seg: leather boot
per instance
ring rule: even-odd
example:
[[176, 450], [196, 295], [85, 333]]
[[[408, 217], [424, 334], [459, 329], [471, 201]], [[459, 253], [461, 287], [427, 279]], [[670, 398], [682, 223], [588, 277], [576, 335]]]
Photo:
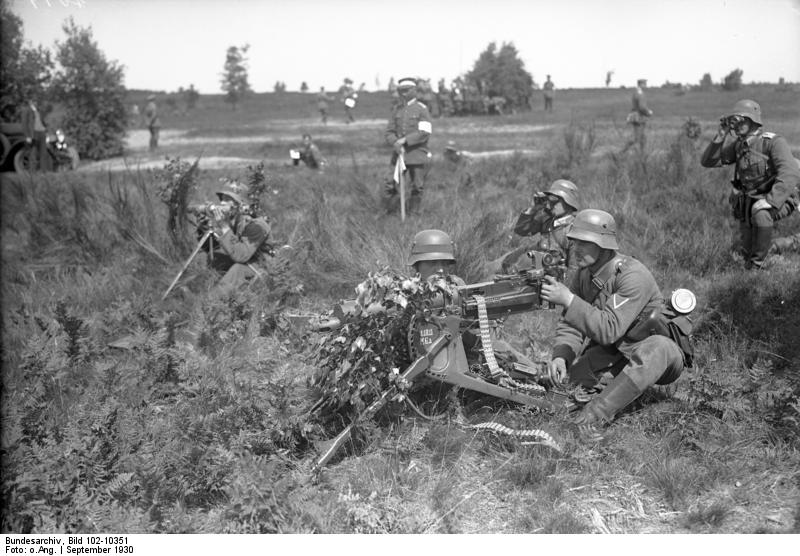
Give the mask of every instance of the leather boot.
[[626, 373], [620, 373], [614, 380], [589, 402], [575, 419], [575, 424], [592, 424], [612, 421], [616, 414], [640, 396], [642, 392]]
[[408, 204], [407, 208], [409, 214], [418, 214], [420, 210], [421, 200], [421, 195], [419, 194], [412, 193], [408, 200]]
[[752, 228], [747, 224], [742, 222], [740, 225], [740, 252], [745, 262], [749, 261], [751, 255], [752, 245]]
[[761, 268], [764, 263], [772, 243], [773, 227], [754, 227], [753, 232], [752, 248], [751, 252], [750, 261], [754, 268]]

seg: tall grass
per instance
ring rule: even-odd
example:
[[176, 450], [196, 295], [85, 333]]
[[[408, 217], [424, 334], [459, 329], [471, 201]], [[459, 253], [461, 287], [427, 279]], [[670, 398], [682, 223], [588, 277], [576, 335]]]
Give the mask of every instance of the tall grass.
[[[546, 157], [479, 161], [457, 171], [433, 170], [420, 213], [403, 222], [379, 210], [384, 165], [358, 159], [320, 175], [269, 166], [261, 205], [272, 218], [274, 237], [295, 246], [291, 261], [275, 262], [275, 276], [221, 299], [207, 295], [215, 277], [198, 257], [173, 295], [162, 303], [160, 297], [184, 261], [185, 253], [169, 234], [167, 207], [157, 199], [157, 173], [77, 174], [2, 179], [3, 284], [3, 532], [454, 532], [487, 530], [566, 533], [649, 530], [664, 505], [686, 515], [683, 527], [738, 531], [731, 503], [716, 496], [738, 473], [765, 487], [769, 479], [756, 474], [757, 462], [768, 453], [770, 470], [789, 478], [798, 464], [797, 437], [790, 426], [800, 418], [796, 377], [798, 311], [796, 261], [781, 258], [770, 273], [745, 274], [730, 253], [732, 227], [727, 210], [725, 176], [694, 165], [699, 146], [675, 136], [675, 149], [616, 159], [596, 151], [593, 122], [575, 122]], [[376, 428], [367, 440], [368, 455], [342, 459], [312, 488], [303, 468], [309, 448], [293, 431], [303, 427], [313, 338], [281, 324], [280, 311], [293, 303], [320, 311], [351, 292], [367, 273], [385, 266], [405, 271], [412, 238], [422, 228], [440, 228], [451, 234], [456, 245], [456, 273], [468, 281], [484, 280], [485, 263], [508, 249], [513, 222], [535, 191], [556, 177], [569, 177], [580, 186], [584, 205], [607, 210], [616, 216], [622, 250], [648, 263], [665, 290], [690, 284], [699, 296], [697, 366], [680, 380], [674, 397], [656, 404], [643, 403], [622, 415], [604, 444], [589, 449], [566, 423], [524, 411], [495, 410], [521, 427], [548, 427], [568, 446], [564, 456], [466, 432], [455, 420], [441, 426], [396, 419], [391, 430]], [[557, 314], [538, 313], [509, 320], [505, 331], [513, 343], [542, 354]], [[596, 486], [628, 521], [597, 518]], [[210, 194], [222, 172], [201, 170], [196, 195]], [[773, 486], [776, 505], [793, 499], [798, 489], [789, 480]], [[615, 494], [616, 484], [640, 487], [639, 509]], [[126, 335], [127, 350], [108, 345]], [[188, 328], [196, 342], [182, 339]]]

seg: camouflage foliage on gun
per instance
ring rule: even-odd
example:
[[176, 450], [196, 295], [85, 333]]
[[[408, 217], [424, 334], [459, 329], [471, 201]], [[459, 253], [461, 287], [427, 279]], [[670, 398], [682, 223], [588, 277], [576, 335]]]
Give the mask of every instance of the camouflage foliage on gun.
[[[551, 412], [568, 411], [576, 407], [566, 391], [548, 390], [538, 382], [546, 377], [531, 365], [505, 361], [502, 369], [490, 376], [475, 374], [475, 364], [468, 361], [463, 334], [479, 324], [485, 329], [487, 319], [496, 320], [510, 315], [545, 308], [540, 289], [548, 274], [562, 279], [565, 269], [561, 261], [545, 253], [539, 256], [540, 268], [529, 269], [514, 275], [502, 275], [489, 282], [459, 286], [443, 276], [428, 281], [379, 274], [360, 285], [358, 298], [338, 305], [331, 314], [311, 324], [318, 330], [331, 332], [321, 343], [317, 359], [320, 369], [313, 382], [320, 396], [313, 409], [323, 428], [329, 430], [332, 423], [350, 422], [334, 439], [324, 445], [314, 467], [321, 468], [350, 437], [356, 424], [372, 417], [391, 400], [402, 400], [410, 392], [433, 380]], [[487, 363], [492, 349], [485, 339], [479, 338]]]

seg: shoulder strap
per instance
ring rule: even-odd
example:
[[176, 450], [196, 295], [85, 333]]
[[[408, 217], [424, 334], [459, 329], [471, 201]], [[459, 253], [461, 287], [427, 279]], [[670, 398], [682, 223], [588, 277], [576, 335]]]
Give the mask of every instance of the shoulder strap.
[[592, 276], [592, 284], [597, 290], [590, 300], [586, 300], [593, 304], [602, 291], [607, 293], [607, 288], [616, 274], [623, 268], [628, 261], [628, 257], [621, 255], [617, 255], [603, 266], [597, 273]]

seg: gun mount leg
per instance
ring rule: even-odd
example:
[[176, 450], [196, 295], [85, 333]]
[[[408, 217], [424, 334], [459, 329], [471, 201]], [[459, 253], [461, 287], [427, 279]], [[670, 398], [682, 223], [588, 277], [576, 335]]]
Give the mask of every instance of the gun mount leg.
[[465, 374], [454, 374], [447, 375], [442, 379], [446, 382], [453, 385], [489, 395], [499, 398], [508, 400], [525, 405], [539, 408], [550, 412], [554, 412], [558, 409], [558, 405], [550, 400], [536, 398], [513, 390], [505, 387], [489, 383], [481, 379], [469, 376]]

